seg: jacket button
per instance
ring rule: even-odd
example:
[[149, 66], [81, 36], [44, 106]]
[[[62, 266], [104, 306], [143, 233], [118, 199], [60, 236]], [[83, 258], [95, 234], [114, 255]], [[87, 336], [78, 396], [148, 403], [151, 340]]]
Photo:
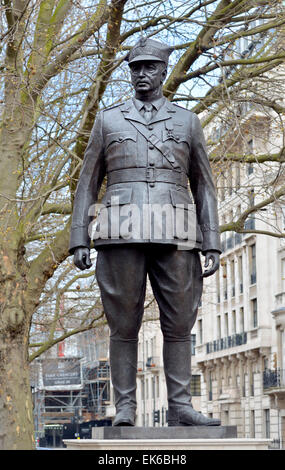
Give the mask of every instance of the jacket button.
[[154, 146], [150, 145], [149, 148], [151, 150], [155, 149], [154, 148]]
[[150, 187], [154, 187], [155, 185], [155, 183], [150, 183]]
[[154, 162], [150, 162], [149, 164], [150, 166], [154, 166]]
[[148, 126], [149, 131], [150, 130], [153, 130], [153, 126], [149, 125], [151, 126]]

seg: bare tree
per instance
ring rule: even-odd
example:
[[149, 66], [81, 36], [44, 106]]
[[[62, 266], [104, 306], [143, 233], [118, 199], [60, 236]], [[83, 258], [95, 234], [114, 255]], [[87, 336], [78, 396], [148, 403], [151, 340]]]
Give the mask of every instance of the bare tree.
[[[164, 92], [168, 99], [178, 102], [202, 116], [205, 129], [211, 127], [219, 119], [228, 121], [228, 111], [235, 112], [239, 104], [248, 102], [260, 106], [268, 114], [271, 127], [279, 122], [283, 134], [284, 104], [274, 96], [280, 77], [272, 72], [283, 63], [285, 54], [282, 34], [285, 21], [284, 8], [279, 0], [248, 0], [161, 1], [107, 0], [87, 1], [65, 0], [4, 0], [2, 4], [1, 33], [2, 44], [0, 69], [2, 76], [2, 106], [0, 181], [0, 294], [1, 316], [0, 346], [0, 444], [4, 449], [28, 449], [34, 446], [31, 398], [30, 394], [28, 349], [30, 337], [33, 357], [59, 340], [52, 333], [61, 318], [59, 307], [63, 292], [73, 288], [80, 275], [72, 269], [68, 254], [68, 241], [73, 197], [88, 137], [98, 110], [128, 97], [131, 91], [125, 57], [130, 48], [141, 35], [167, 41], [175, 47]], [[284, 195], [280, 179], [284, 148], [283, 137], [276, 145], [254, 155], [242, 146], [242, 137], [234, 149], [222, 134], [220, 143], [208, 141], [218, 186], [221, 167], [232, 162], [264, 164], [275, 161], [279, 177], [273, 191], [269, 181], [261, 180], [267, 185], [261, 202], [242, 214], [236, 225], [223, 225], [222, 230], [242, 230], [247, 216]], [[76, 317], [72, 333], [94, 326], [102, 315], [96, 294], [87, 300], [89, 289], [81, 296], [85, 306], [82, 318], [70, 307], [69, 314]], [[37, 348], [32, 336], [44, 315], [48, 316], [49, 340]], [[248, 51], [243, 55], [236, 52], [238, 41], [248, 41]], [[243, 128], [242, 120], [234, 113], [234, 127], [227, 126], [228, 136], [232, 129]], [[268, 95], [262, 92], [270, 86], [271, 90]], [[70, 329], [65, 331], [63, 326], [63, 335], [71, 334]]]

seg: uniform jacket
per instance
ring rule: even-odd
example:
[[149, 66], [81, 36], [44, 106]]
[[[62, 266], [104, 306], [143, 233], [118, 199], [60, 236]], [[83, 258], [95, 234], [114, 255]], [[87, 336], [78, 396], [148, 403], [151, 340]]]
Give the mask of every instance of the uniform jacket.
[[[89, 247], [91, 238], [94, 238], [95, 249], [105, 245], [133, 243], [164, 243], [177, 245], [190, 242], [189, 248], [196, 248], [205, 252], [209, 250], [221, 251], [218, 221], [216, 196], [203, 133], [198, 117], [192, 112], [172, 103], [163, 97], [163, 104], [148, 124], [131, 99], [119, 105], [105, 109], [99, 113], [94, 124], [86, 150], [75, 197], [69, 250], [72, 254], [75, 248], [81, 246]], [[155, 220], [156, 209], [161, 206], [176, 209], [178, 215], [174, 217], [172, 231], [166, 228], [165, 218], [159, 217]], [[94, 217], [94, 208], [102, 182], [107, 174], [107, 187], [95, 225], [90, 223]], [[157, 147], [147, 140], [140, 130], [145, 134], [156, 138], [163, 147], [163, 154]], [[177, 230], [177, 221], [181, 221], [181, 215], [184, 219], [183, 224], [186, 235]], [[137, 222], [138, 230], [133, 229]], [[134, 212], [136, 217], [130, 217]]]

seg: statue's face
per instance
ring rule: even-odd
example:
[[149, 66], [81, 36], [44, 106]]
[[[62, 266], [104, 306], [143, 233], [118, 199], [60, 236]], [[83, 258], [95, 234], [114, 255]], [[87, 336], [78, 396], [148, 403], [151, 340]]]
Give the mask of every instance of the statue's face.
[[166, 67], [163, 62], [155, 61], [138, 61], [130, 64], [131, 80], [136, 92], [141, 94], [150, 92], [160, 88], [166, 76]]

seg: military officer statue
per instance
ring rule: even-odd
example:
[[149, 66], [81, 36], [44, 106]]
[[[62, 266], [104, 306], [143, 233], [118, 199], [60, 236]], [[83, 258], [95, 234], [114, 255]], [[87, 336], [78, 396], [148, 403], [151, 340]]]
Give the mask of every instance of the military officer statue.
[[[136, 382], [138, 337], [143, 315], [147, 274], [159, 308], [161, 328], [163, 335], [163, 357], [168, 399], [168, 426], [219, 425], [219, 419], [209, 418], [194, 410], [191, 404], [190, 384], [191, 376], [191, 330], [195, 322], [202, 291], [203, 277], [212, 275], [219, 268], [220, 241], [215, 190], [200, 122], [194, 113], [168, 101], [162, 94], [162, 85], [167, 73], [168, 58], [173, 49], [153, 39], [141, 39], [131, 50], [127, 58], [135, 94], [134, 98], [99, 112], [90, 136], [75, 196], [69, 253], [74, 255], [74, 264], [81, 270], [91, 268], [89, 252], [91, 238], [97, 251], [96, 274], [104, 309], [110, 330], [110, 362], [116, 409], [113, 426], [134, 425], [136, 413]], [[96, 202], [104, 176], [107, 175], [107, 189], [102, 201], [100, 213], [94, 227], [90, 210]], [[160, 207], [174, 210], [171, 217], [164, 219]], [[200, 252], [205, 256], [205, 271], [201, 269]]]

